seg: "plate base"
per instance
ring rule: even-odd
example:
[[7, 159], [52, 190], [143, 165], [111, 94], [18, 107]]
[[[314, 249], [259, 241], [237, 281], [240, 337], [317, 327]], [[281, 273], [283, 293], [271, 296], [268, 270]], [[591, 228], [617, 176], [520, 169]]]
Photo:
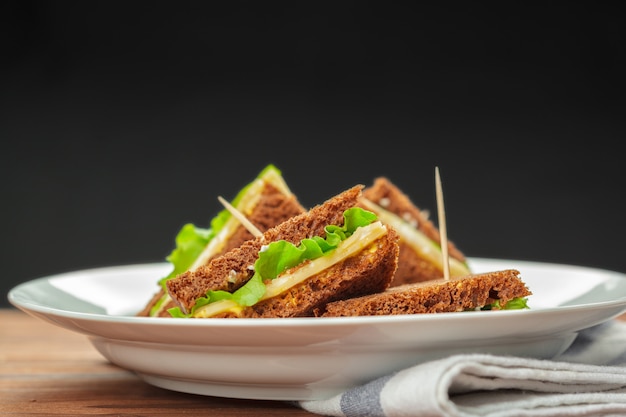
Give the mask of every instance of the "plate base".
[[301, 386], [282, 386], [263, 384], [237, 384], [211, 383], [206, 381], [188, 380], [177, 379], [154, 375], [137, 373], [138, 376], [148, 384], [164, 389], [198, 395], [240, 399], [261, 400], [288, 401], [311, 400], [329, 398], [344, 391], [342, 389], [330, 390], [327, 388], [321, 388], [311, 389]]
[[[346, 379], [339, 371], [337, 378], [328, 378], [323, 381], [296, 384], [266, 383], [239, 383], [211, 380], [209, 374], [205, 380], [192, 379], [151, 374], [139, 371], [134, 372], [148, 384], [170, 390], [192, 394], [229, 398], [284, 401], [317, 400], [330, 398], [354, 387], [357, 376], [352, 375]], [[431, 360], [435, 360], [455, 354], [468, 353], [487, 353], [497, 355], [504, 355], [523, 356], [541, 359], [552, 359], [565, 351], [577, 337], [577, 333], [569, 333], [551, 337], [499, 345], [495, 344], [487, 348], [483, 347], [458, 349], [453, 348], [412, 354], [404, 353], [407, 357], [401, 360], [402, 364], [393, 370], [398, 370]], [[335, 363], [336, 370], [341, 371], [340, 363]], [[375, 361], [376, 357], [371, 357], [368, 361]], [[126, 364], [124, 366], [132, 369], [132, 365]], [[107, 357], [107, 352], [99, 350]], [[387, 374], [383, 372], [380, 376]]]

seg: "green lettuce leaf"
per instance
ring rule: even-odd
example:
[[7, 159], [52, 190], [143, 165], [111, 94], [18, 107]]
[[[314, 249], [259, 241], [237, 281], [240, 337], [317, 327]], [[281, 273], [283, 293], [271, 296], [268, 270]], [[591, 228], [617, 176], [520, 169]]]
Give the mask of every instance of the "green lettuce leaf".
[[500, 300], [497, 300], [493, 303], [489, 305], [482, 308], [481, 310], [507, 310], [526, 309], [530, 308], [527, 303], [527, 298], [517, 297], [512, 299], [507, 303], [503, 307], [500, 303]]
[[165, 282], [169, 279], [188, 270], [204, 249], [210, 240], [215, 236], [215, 229], [206, 229], [197, 227], [189, 222], [183, 226], [175, 238], [176, 248], [165, 259], [172, 264], [173, 268], [171, 272], [165, 277], [160, 280], [159, 283], [165, 290]]

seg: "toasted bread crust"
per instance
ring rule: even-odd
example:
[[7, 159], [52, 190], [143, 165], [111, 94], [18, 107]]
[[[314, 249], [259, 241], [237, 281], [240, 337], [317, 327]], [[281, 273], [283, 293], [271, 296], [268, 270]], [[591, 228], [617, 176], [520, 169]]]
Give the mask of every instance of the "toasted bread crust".
[[229, 318], [238, 317], [246, 318], [295, 317], [310, 317], [315, 316], [315, 311], [322, 309], [328, 302], [380, 292], [388, 288], [397, 267], [398, 243], [398, 236], [394, 229], [388, 228], [388, 232], [359, 253], [333, 266], [280, 294], [244, 309], [238, 314], [228, 313], [216, 316]]
[[323, 317], [384, 315], [415, 314], [451, 312], [457, 312], [479, 308], [499, 300], [502, 305], [517, 297], [525, 297], [532, 294], [520, 277], [519, 271], [514, 269], [508, 269], [500, 271], [457, 277], [446, 280], [442, 279], [391, 287], [382, 293], [338, 301], [327, 304], [325, 310], [318, 311], [317, 315]]
[[[400, 217], [415, 227], [435, 242], [442, 243], [439, 230], [423, 211], [411, 201], [409, 197], [396, 186], [387, 177], [377, 177], [371, 186], [363, 189], [363, 197]], [[410, 246], [404, 243], [400, 236], [400, 259], [398, 267], [392, 286], [441, 278], [443, 274], [441, 269], [419, 256]], [[465, 255], [456, 247], [454, 243], [448, 240], [448, 252], [450, 256], [462, 262], [466, 261]]]
[[[294, 195], [285, 195], [280, 190], [270, 183], [266, 182], [263, 187], [259, 201], [255, 206], [250, 213], [246, 213], [248, 220], [258, 228], [262, 233], [270, 228], [288, 219], [301, 213], [305, 212], [305, 208], [302, 206]], [[240, 246], [243, 242], [253, 239], [253, 235], [241, 224], [230, 237], [220, 252], [213, 255], [210, 260], [236, 247]], [[165, 290], [161, 289], [154, 296], [146, 306], [136, 315], [141, 316], [149, 316], [152, 308], [162, 297], [165, 293]], [[158, 316], [163, 317], [171, 317], [167, 310], [178, 305], [171, 300], [160, 311]]]
[[269, 229], [260, 237], [246, 241], [239, 246], [212, 260], [208, 264], [193, 271], [186, 272], [167, 282], [167, 289], [171, 297], [184, 312], [188, 312], [195, 303], [196, 299], [205, 295], [208, 290], [222, 290], [233, 292], [247, 282], [254, 275], [253, 266], [263, 245], [276, 240], [285, 240], [294, 244], [298, 245], [302, 239], [325, 235], [325, 227], [330, 224], [340, 225], [344, 222], [343, 213], [346, 209], [356, 206], [361, 195], [363, 185], [356, 185], [305, 212], [290, 218], [276, 226]]

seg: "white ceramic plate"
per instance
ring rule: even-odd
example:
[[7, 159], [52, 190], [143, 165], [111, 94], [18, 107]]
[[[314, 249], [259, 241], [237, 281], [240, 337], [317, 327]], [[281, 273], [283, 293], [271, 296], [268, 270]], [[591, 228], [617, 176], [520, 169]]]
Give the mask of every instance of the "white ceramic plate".
[[171, 390], [214, 396], [255, 399], [300, 400], [326, 398], [353, 386], [420, 362], [460, 352], [484, 352], [550, 359], [563, 352], [573, 341], [580, 330], [608, 320], [626, 311], [626, 274], [576, 266], [520, 261], [471, 258], [470, 265], [476, 273], [511, 268], [517, 268], [534, 295], [529, 298], [530, 310], [451, 313], [419, 315], [343, 318], [246, 319], [186, 319], [134, 317], [135, 313], [145, 305], [156, 290], [156, 281], [170, 271], [168, 264], [150, 264], [112, 267], [72, 272], [39, 279], [18, 285], [9, 292], [9, 302], [30, 314], [59, 326], [87, 335], [97, 350], [112, 363], [135, 372], [148, 383]]

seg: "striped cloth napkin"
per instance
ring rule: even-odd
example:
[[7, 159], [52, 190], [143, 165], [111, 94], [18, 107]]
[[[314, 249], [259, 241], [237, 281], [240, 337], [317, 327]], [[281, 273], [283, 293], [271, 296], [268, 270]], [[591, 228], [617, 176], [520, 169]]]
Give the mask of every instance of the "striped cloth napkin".
[[574, 342], [563, 354], [552, 360], [541, 360], [485, 354], [460, 354], [417, 365], [348, 390], [330, 399], [301, 401], [296, 404], [310, 412], [325, 416], [350, 417], [388, 417], [449, 416], [455, 417], [608, 416], [626, 416], [626, 323], [612, 320], [580, 332]]

